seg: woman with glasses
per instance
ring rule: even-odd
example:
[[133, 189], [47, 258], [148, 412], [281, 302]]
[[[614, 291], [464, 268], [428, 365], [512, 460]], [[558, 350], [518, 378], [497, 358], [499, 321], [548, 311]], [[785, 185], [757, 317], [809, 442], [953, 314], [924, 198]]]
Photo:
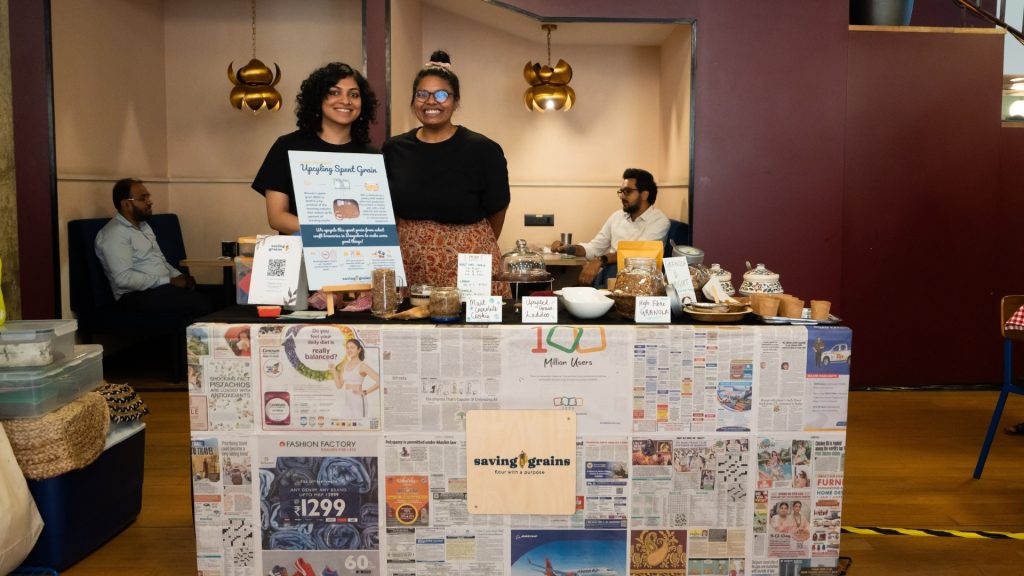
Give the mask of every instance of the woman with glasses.
[[281, 137], [272, 145], [251, 187], [265, 196], [268, 222], [270, 227], [282, 234], [293, 234], [299, 231], [296, 202], [289, 164], [288, 152], [292, 150], [323, 152], [378, 153], [370, 144], [369, 124], [375, 121], [377, 102], [376, 96], [361, 73], [344, 63], [334, 62], [315, 70], [302, 83], [296, 99], [297, 130]]
[[[383, 147], [393, 205], [397, 219], [404, 267], [410, 284], [423, 283], [435, 286], [456, 286], [458, 253], [492, 254], [492, 271], [498, 272], [501, 256], [497, 245], [510, 199], [507, 165], [501, 146], [488, 138], [452, 122], [452, 117], [460, 102], [459, 80], [452, 68], [449, 54], [436, 50], [414, 79], [411, 109], [422, 126], [389, 139]], [[502, 294], [508, 290], [494, 284], [492, 293]]]

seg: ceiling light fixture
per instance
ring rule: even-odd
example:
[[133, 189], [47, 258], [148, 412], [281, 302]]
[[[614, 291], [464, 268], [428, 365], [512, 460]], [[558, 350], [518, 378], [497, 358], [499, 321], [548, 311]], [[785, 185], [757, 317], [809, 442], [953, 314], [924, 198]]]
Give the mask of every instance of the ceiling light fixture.
[[540, 27], [547, 32], [547, 65], [543, 66], [539, 63], [528, 62], [524, 67], [523, 76], [530, 85], [524, 94], [524, 102], [528, 110], [542, 112], [552, 110], [568, 111], [574, 105], [576, 98], [574, 90], [568, 85], [572, 77], [572, 67], [561, 58], [552, 69], [551, 64], [551, 31], [557, 29], [557, 25], [545, 24]]
[[280, 81], [281, 71], [275, 62], [276, 75], [264, 63], [256, 58], [256, 39], [255, 0], [251, 1], [252, 31], [252, 59], [235, 73], [232, 60], [227, 71], [229, 79], [234, 86], [230, 93], [229, 99], [232, 106], [237, 109], [250, 111], [256, 114], [265, 109], [276, 112], [281, 106], [281, 96], [274, 87]]

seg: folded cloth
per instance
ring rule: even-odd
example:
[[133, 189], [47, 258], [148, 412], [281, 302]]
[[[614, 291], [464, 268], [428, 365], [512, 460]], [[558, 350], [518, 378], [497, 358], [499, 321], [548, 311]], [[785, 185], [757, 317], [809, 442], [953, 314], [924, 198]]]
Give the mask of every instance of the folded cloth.
[[1021, 306], [1007, 321], [1004, 327], [1008, 330], [1024, 330], [1024, 306]]
[[340, 310], [344, 312], [358, 312], [370, 310], [372, 306], [372, 291], [365, 291], [360, 293], [356, 300], [353, 301]]
[[369, 310], [371, 308], [372, 296], [372, 292], [368, 291], [360, 292], [358, 298], [342, 308], [342, 305], [345, 304], [344, 295], [339, 292], [326, 293], [321, 291], [318, 291], [306, 299], [310, 307], [317, 310], [323, 310], [327, 309], [327, 298], [330, 297], [334, 300], [335, 309], [339, 309], [346, 312], [356, 312]]

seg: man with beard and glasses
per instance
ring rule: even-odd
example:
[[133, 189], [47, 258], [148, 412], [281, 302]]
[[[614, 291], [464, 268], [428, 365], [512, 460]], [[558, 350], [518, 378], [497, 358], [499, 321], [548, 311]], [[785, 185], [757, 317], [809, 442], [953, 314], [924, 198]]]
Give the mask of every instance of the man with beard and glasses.
[[118, 305], [129, 310], [179, 312], [194, 318], [212, 312], [213, 306], [207, 295], [195, 291], [195, 279], [178, 270], [168, 263], [147, 220], [152, 216], [152, 196], [140, 180], [125, 178], [115, 183], [112, 193], [113, 203], [118, 213], [98, 233], [95, 242], [95, 251], [102, 265]]
[[615, 212], [607, 220], [597, 235], [591, 241], [577, 245], [565, 245], [560, 241], [555, 241], [550, 248], [554, 251], [592, 259], [581, 270], [579, 283], [583, 285], [591, 285], [605, 267], [616, 262], [616, 247], [620, 241], [647, 240], [663, 242], [669, 230], [670, 220], [663, 212], [653, 206], [657, 196], [657, 186], [652, 175], [644, 169], [629, 168], [624, 171], [622, 187], [615, 191], [622, 203], [622, 212]]

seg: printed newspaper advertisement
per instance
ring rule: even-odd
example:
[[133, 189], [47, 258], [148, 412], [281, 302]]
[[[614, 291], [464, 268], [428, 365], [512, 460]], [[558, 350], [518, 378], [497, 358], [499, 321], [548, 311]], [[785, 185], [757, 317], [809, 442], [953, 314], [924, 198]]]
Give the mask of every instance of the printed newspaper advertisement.
[[637, 328], [633, 359], [633, 431], [638, 432], [715, 432], [750, 431], [752, 423], [753, 378], [756, 332], [742, 327], [694, 326], [673, 326], [660, 328]]
[[747, 522], [750, 455], [749, 439], [745, 437], [655, 436], [634, 436], [632, 440], [632, 484], [631, 527], [640, 528], [741, 527]]
[[259, 328], [257, 337], [258, 349], [255, 367], [257, 375], [262, 429], [269, 431], [298, 430], [379, 430], [381, 417], [380, 398], [381, 365], [380, 328], [365, 325], [358, 329], [342, 325], [327, 325], [293, 324], [289, 325], [264, 325]]
[[757, 429], [763, 432], [801, 431], [804, 426], [805, 385], [806, 381], [805, 374], [807, 351], [807, 328], [800, 326], [768, 326], [759, 328], [758, 401], [758, 420]]
[[248, 431], [253, 429], [253, 388], [251, 370], [252, 341], [250, 325], [198, 324], [187, 328], [188, 385], [192, 418], [192, 430], [225, 431]]
[[384, 397], [383, 410], [388, 415], [387, 430], [395, 432], [410, 431], [425, 431], [452, 432], [465, 430], [464, 414], [470, 410], [498, 408], [497, 400], [502, 367], [502, 330], [484, 327], [466, 327], [455, 330], [436, 326], [417, 326], [412, 328], [388, 327], [382, 331], [383, 347], [382, 380], [387, 393]]
[[634, 330], [626, 326], [596, 326], [543, 325], [506, 327], [503, 332], [504, 365], [502, 371], [500, 405], [507, 409], [525, 409], [536, 408], [573, 410], [577, 413], [579, 434], [626, 434], [630, 431], [629, 390], [625, 383], [631, 380], [629, 353], [633, 344]]
[[588, 574], [596, 576], [607, 576], [627, 574], [628, 535], [626, 530], [548, 530], [512, 529], [511, 536], [510, 572], [512, 576], [534, 576], [538, 574]]
[[517, 515], [511, 517], [511, 526], [518, 528], [572, 528], [595, 529], [623, 529], [627, 527], [629, 514], [629, 442], [627, 436], [577, 437], [577, 460], [580, 464], [577, 468], [576, 496], [577, 500], [576, 512], [570, 516], [548, 515]]
[[845, 437], [841, 432], [820, 435], [759, 437], [757, 441], [757, 479], [754, 497], [753, 528], [754, 538], [753, 557], [780, 558], [777, 568], [789, 567], [833, 566], [838, 556]]
[[391, 576], [411, 576], [419, 574], [501, 574], [504, 562], [505, 516], [473, 515], [467, 510], [466, 487], [466, 451], [464, 437], [449, 435], [388, 435], [384, 441], [385, 513], [387, 574]]
[[325, 432], [299, 435], [293, 434], [264, 435], [257, 438], [257, 462], [258, 478], [253, 487], [259, 503], [259, 575], [295, 570], [302, 574], [342, 573], [375, 576], [382, 574], [379, 550], [380, 529], [379, 498], [379, 437], [374, 435], [350, 435]]
[[216, 576], [241, 575], [252, 576], [254, 569], [255, 542], [253, 535], [252, 458], [251, 439], [246, 435], [224, 434], [217, 436], [205, 436], [193, 435], [191, 445], [193, 507], [196, 532], [198, 567], [205, 575]]

